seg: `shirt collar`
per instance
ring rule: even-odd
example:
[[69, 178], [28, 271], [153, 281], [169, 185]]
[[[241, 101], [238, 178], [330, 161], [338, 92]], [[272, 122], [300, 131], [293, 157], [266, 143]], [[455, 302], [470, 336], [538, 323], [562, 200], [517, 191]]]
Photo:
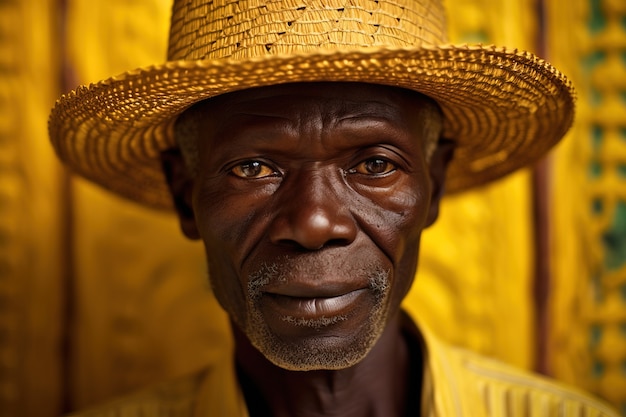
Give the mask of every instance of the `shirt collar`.
[[[447, 346], [437, 339], [429, 329], [407, 313], [403, 313], [403, 330], [421, 344], [423, 365], [421, 401], [421, 415], [425, 417], [439, 417], [462, 416], [461, 407], [460, 386], [454, 371], [455, 365], [446, 354]], [[198, 393], [194, 416], [201, 417], [212, 415], [244, 417], [249, 417], [242, 391], [238, 383], [236, 375], [233, 349], [225, 349], [220, 358], [216, 359], [213, 366], [208, 370]]]

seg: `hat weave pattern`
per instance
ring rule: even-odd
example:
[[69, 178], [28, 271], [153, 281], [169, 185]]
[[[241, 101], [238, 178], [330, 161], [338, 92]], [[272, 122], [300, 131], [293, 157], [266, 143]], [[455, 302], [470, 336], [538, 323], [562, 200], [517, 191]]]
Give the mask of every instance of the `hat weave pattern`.
[[314, 52], [320, 49], [333, 49], [382, 46], [389, 47], [409, 47], [423, 44], [430, 45], [446, 43], [444, 14], [440, 2], [430, 1], [415, 2], [411, 5], [407, 1], [317, 0], [263, 1], [253, 0], [207, 1], [176, 2], [173, 10], [168, 60], [184, 59], [193, 60], [218, 59], [230, 57], [239, 59], [257, 56]]
[[415, 90], [436, 100], [444, 112], [444, 137], [457, 141], [457, 150], [448, 170], [447, 190], [453, 192], [488, 182], [536, 160], [560, 139], [571, 125], [574, 111], [574, 94], [570, 83], [560, 72], [531, 53], [488, 46], [455, 46], [446, 44], [444, 14], [440, 2], [431, 0], [181, 0], [174, 3], [168, 57], [166, 63], [128, 72], [92, 85], [80, 87], [62, 97], [52, 111], [49, 124], [50, 137], [59, 157], [81, 175], [119, 194], [150, 206], [167, 209], [173, 206], [159, 163], [161, 151], [176, 146], [173, 134], [173, 123], [182, 111], [201, 100], [237, 90], [292, 82], [357, 82], [383, 84]]

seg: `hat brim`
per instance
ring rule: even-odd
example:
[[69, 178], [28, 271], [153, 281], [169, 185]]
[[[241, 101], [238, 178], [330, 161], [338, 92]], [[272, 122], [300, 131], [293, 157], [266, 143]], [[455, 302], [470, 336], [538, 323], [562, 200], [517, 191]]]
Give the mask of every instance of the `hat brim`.
[[328, 81], [373, 83], [401, 87], [417, 91], [436, 100], [444, 113], [444, 137], [454, 140], [458, 144], [447, 174], [446, 186], [447, 192], [456, 192], [491, 181], [537, 160], [564, 135], [572, 123], [574, 112], [574, 94], [570, 82], [554, 67], [532, 54], [493, 47], [448, 45], [410, 49], [370, 49], [266, 57], [247, 60], [175, 61], [129, 72], [73, 91], [61, 97], [53, 108], [49, 122], [50, 137], [58, 156], [77, 173], [120, 195], [155, 208], [172, 209], [172, 201], [161, 169], [160, 156], [162, 151], [176, 146], [173, 135], [173, 123], [181, 112], [198, 101], [232, 91], [283, 83]]

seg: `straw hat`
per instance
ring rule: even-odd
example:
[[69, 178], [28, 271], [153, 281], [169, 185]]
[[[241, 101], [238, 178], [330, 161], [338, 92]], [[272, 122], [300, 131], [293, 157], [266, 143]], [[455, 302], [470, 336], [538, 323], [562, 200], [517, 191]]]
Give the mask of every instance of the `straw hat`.
[[564, 135], [573, 120], [574, 99], [571, 84], [560, 72], [531, 53], [488, 46], [456, 46], [447, 44], [444, 12], [440, 1], [432, 0], [176, 0], [173, 6], [168, 61], [162, 64], [136, 70], [87, 86], [82, 86], [60, 98], [52, 111], [49, 122], [50, 137], [59, 157], [79, 174], [123, 196], [154, 207], [170, 208], [172, 204], [160, 167], [159, 152], [175, 146], [172, 124], [180, 113], [198, 101], [231, 91], [282, 83], [326, 81], [364, 82], [397, 86], [418, 91], [436, 100], [444, 112], [444, 136], [458, 142], [455, 157], [449, 168], [447, 190], [453, 192], [488, 182], [536, 160]]

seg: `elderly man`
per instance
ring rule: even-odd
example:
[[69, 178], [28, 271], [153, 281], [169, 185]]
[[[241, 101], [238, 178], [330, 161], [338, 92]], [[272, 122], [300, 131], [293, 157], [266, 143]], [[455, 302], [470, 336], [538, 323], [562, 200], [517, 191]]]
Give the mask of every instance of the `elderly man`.
[[232, 362], [217, 364], [188, 377], [141, 392], [83, 415], [166, 416], [537, 416], [566, 415], [615, 416], [605, 405], [583, 394], [460, 349], [444, 345], [399, 307], [415, 276], [421, 231], [435, 221], [444, 187], [456, 191], [487, 182], [535, 160], [562, 137], [574, 116], [570, 83], [555, 69], [532, 55], [494, 48], [445, 46], [443, 6], [435, 0], [271, 0], [181, 0], [174, 3], [168, 62], [81, 88], [61, 98], [50, 117], [50, 136], [59, 156], [78, 173], [122, 195], [155, 207], [175, 207], [185, 236], [204, 241], [214, 294], [231, 319], [235, 345]]

